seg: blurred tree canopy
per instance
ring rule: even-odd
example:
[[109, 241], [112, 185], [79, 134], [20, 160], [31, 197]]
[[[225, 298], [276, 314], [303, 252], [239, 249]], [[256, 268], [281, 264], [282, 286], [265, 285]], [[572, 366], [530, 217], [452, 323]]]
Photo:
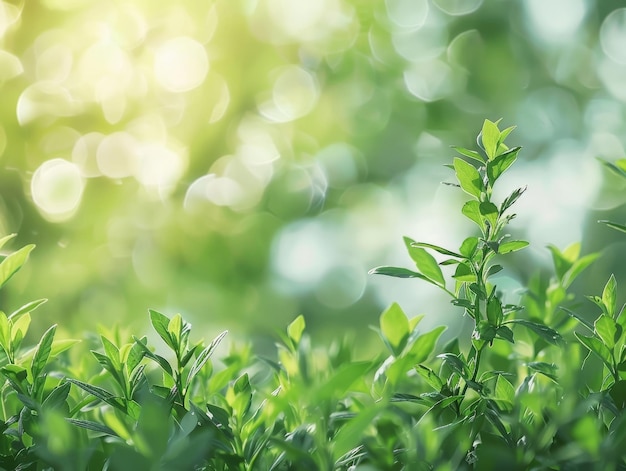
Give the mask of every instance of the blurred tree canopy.
[[626, 8], [610, 0], [235, 0], [179, 1], [1, 0], [0, 17], [0, 233], [19, 232], [17, 242], [38, 244], [28, 265], [3, 293], [0, 308], [6, 310], [32, 297], [50, 297], [45, 316], [76, 330], [101, 322], [144, 323], [147, 307], [182, 313], [193, 322], [252, 333], [266, 333], [303, 312], [314, 331], [336, 333], [337, 328], [367, 326], [391, 300], [399, 300], [411, 313], [425, 312], [442, 316], [455, 309], [421, 285], [368, 278], [367, 269], [382, 263], [406, 263], [400, 236], [445, 244], [459, 243], [465, 222], [458, 209], [462, 194], [439, 182], [449, 180], [450, 144], [471, 147], [484, 117], [519, 125], [510, 142], [524, 146], [519, 167], [502, 187], [528, 185], [514, 229], [534, 246], [501, 282], [514, 288], [531, 276], [532, 261], [547, 261], [546, 243], [564, 246], [581, 239], [585, 251], [604, 249], [607, 253], [587, 278], [582, 293], [594, 293], [612, 271], [623, 278], [623, 237], [594, 222], [604, 217], [624, 222], [624, 184], [606, 172], [594, 157], [623, 158], [626, 139]]

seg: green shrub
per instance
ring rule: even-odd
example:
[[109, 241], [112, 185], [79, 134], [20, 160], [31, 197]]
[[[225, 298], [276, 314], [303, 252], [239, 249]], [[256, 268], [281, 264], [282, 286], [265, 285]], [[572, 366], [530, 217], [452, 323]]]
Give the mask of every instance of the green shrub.
[[[69, 352], [88, 350], [90, 341], [55, 340], [56, 325], [47, 330], [33, 349], [24, 349], [32, 312], [46, 300], [32, 302], [8, 315], [0, 313], [0, 372], [3, 378], [0, 468], [8, 470], [325, 470], [588, 469], [609, 470], [626, 469], [626, 314], [617, 304], [617, 283], [612, 275], [600, 296], [590, 296], [598, 315], [593, 323], [573, 309], [572, 283], [599, 255], [580, 256], [579, 243], [562, 250], [550, 246], [555, 271], [552, 279], [532, 278], [519, 305], [506, 303], [493, 278], [503, 269], [502, 257], [525, 248], [529, 242], [513, 239], [503, 231], [514, 216], [511, 209], [525, 188], [514, 189], [501, 203], [492, 200], [493, 187], [516, 160], [521, 148], [508, 148], [504, 141], [513, 128], [500, 131], [497, 124], [486, 120], [478, 139], [482, 152], [456, 148], [460, 155], [450, 165], [462, 190], [470, 197], [460, 211], [477, 226], [457, 250], [403, 238], [414, 268], [378, 267], [371, 273], [423, 280], [440, 288], [462, 316], [469, 316], [475, 325], [470, 336], [439, 345], [444, 326], [427, 331], [420, 327], [421, 316], [409, 319], [398, 304], [393, 304], [380, 316], [381, 351], [365, 361], [354, 359], [350, 342], [342, 338], [330, 349], [313, 348], [302, 315], [295, 319], [280, 338], [275, 358], [256, 358], [248, 345], [234, 347], [218, 363], [213, 356], [227, 334], [223, 332], [207, 344], [193, 339], [191, 325], [178, 314], [170, 317], [150, 309], [150, 321], [162, 344], [155, 348], [144, 335], [121, 340], [118, 331], [102, 334], [92, 346], [90, 362]], [[5, 257], [0, 266], [0, 288], [23, 265], [34, 246], [27, 246]]]

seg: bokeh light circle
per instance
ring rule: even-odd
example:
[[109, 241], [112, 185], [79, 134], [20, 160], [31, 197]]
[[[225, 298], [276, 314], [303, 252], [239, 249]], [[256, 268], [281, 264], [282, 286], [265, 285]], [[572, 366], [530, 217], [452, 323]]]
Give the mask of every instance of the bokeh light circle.
[[169, 40], [162, 44], [155, 52], [154, 67], [154, 72], [157, 82], [166, 90], [177, 93], [190, 91], [203, 83], [208, 73], [209, 63], [205, 49], [198, 41], [186, 36], [181, 36]]
[[600, 31], [600, 40], [602, 48], [605, 54], [613, 60], [622, 64], [626, 64], [626, 8], [619, 8], [609, 14], [602, 23]]
[[60, 158], [56, 158], [44, 162], [35, 172], [31, 181], [31, 194], [34, 202], [43, 215], [56, 222], [65, 220], [72, 216], [78, 207], [82, 198], [84, 184], [79, 167], [73, 163]]

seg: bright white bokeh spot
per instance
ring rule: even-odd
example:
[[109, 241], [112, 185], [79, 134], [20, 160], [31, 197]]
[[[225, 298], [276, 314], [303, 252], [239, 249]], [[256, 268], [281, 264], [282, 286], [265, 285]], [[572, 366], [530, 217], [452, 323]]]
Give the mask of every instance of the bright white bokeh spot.
[[21, 62], [18, 57], [4, 50], [0, 50], [0, 83], [11, 79], [23, 73], [24, 70]]
[[448, 36], [446, 25], [435, 15], [431, 13], [425, 25], [418, 29], [414, 30], [400, 30], [392, 32], [392, 41], [394, 49], [403, 57], [409, 61], [415, 62], [436, 59], [444, 52], [447, 46]]
[[140, 154], [140, 162], [136, 176], [137, 180], [143, 185], [147, 187], [152, 187], [166, 193], [172, 190], [175, 185], [183, 174], [185, 165], [181, 155], [173, 150], [158, 144], [148, 144], [141, 147]]
[[5, 2], [0, 2], [0, 38], [2, 38], [5, 34], [8, 29], [17, 22], [21, 15], [21, 10], [18, 6]]
[[280, 73], [274, 84], [272, 94], [273, 102], [283, 121], [291, 121], [306, 115], [314, 108], [317, 103], [319, 93], [317, 84], [315, 79], [308, 71], [296, 66], [286, 66]]
[[209, 70], [209, 63], [205, 49], [198, 41], [186, 36], [181, 36], [169, 40], [164, 43], [155, 51], [154, 66], [154, 72], [157, 82], [166, 90], [177, 93], [186, 92], [198, 87], [204, 82]]
[[269, 132], [265, 123], [251, 117], [247, 117], [242, 120], [237, 130], [237, 134], [239, 138], [240, 142], [237, 150], [237, 154], [246, 165], [250, 167], [262, 166], [274, 162], [280, 158], [280, 154], [272, 137]]
[[36, 82], [24, 90], [18, 99], [16, 112], [17, 114], [18, 122], [22, 125], [29, 123], [38, 118], [43, 117], [54, 119], [58, 117], [65, 117], [75, 115], [79, 110], [79, 105], [70, 94], [67, 89], [57, 84], [50, 82]]
[[104, 136], [103, 134], [96, 132], [92, 132], [84, 135], [77, 139], [72, 150], [72, 160], [79, 168], [84, 178], [97, 177], [101, 175], [96, 158], [98, 148]]
[[404, 78], [405, 84], [409, 92], [423, 101], [430, 102], [441, 99], [452, 93], [454, 89], [452, 81], [452, 69], [445, 63], [438, 60], [427, 61], [414, 64], [404, 72]]
[[387, 13], [391, 21], [402, 28], [407, 28], [416, 29], [424, 25], [429, 9], [429, 4], [427, 0], [386, 0]]
[[38, 55], [36, 63], [36, 75], [39, 80], [47, 80], [61, 83], [69, 77], [73, 63], [73, 57], [72, 52], [68, 46], [59, 42], [52, 44]]
[[319, 151], [315, 156], [315, 160], [318, 161], [325, 175], [329, 186], [336, 188], [343, 188], [348, 186], [357, 180], [359, 172], [357, 161], [356, 150], [352, 147], [345, 143], [336, 143], [328, 146]]
[[626, 88], [624, 85], [624, 79], [626, 72], [626, 64], [619, 63], [607, 58], [603, 58], [600, 62], [598, 68], [598, 76], [608, 91], [616, 98], [623, 102], [626, 102]]
[[[275, 27], [277, 27], [281, 33], [293, 39], [300, 40], [313, 40], [322, 38], [328, 34], [333, 22], [333, 17], [339, 15], [339, 6], [337, 0], [319, 0], [315, 1], [305, 0], [268, 0], [269, 16]], [[266, 24], [266, 28], [271, 27]]]
[[208, 174], [194, 181], [189, 187], [187, 191], [184, 203], [185, 209], [192, 211], [202, 203], [207, 201], [217, 206], [237, 206], [245, 197], [245, 191], [238, 182], [228, 177], [219, 177], [214, 174]]
[[526, 7], [526, 13], [534, 27], [534, 30], [545, 40], [557, 42], [565, 42], [571, 39], [577, 32], [583, 21], [586, 11], [586, 4], [585, 0], [527, 0], [524, 4]]
[[84, 182], [80, 170], [76, 164], [63, 159], [58, 158], [44, 162], [35, 172], [31, 181], [31, 194], [35, 204], [45, 217], [55, 222], [66, 220], [72, 216], [80, 204], [84, 187]]
[[140, 154], [140, 146], [136, 139], [128, 133], [124, 132], [117, 132], [103, 138], [98, 146], [96, 154], [96, 158], [99, 171], [104, 175], [110, 178], [123, 178], [135, 175], [139, 166]]
[[469, 14], [475, 12], [482, 4], [484, 0], [433, 0], [433, 3], [442, 11], [452, 16], [460, 16]]
[[622, 64], [626, 64], [626, 8], [619, 8], [610, 13], [604, 20], [601, 26], [600, 33], [600, 40], [604, 53], [613, 60]]

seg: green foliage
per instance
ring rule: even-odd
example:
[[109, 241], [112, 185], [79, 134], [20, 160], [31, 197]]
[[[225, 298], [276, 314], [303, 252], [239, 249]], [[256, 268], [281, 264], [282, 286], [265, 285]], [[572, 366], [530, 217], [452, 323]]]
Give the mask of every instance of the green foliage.
[[[227, 354], [215, 359], [227, 332], [220, 333], [207, 343], [192, 340], [193, 327], [178, 314], [171, 317], [151, 309], [148, 317], [160, 345], [152, 345], [146, 336], [132, 336], [124, 342], [118, 331], [102, 333], [92, 346], [89, 361], [85, 361], [76, 340], [56, 340], [57, 325], [50, 327], [30, 351], [21, 346], [30, 328], [30, 313], [45, 301], [29, 303], [9, 315], [0, 312], [2, 428], [0, 439], [0, 469], [126, 470], [147, 469], [208, 470], [296, 470], [559, 469], [626, 469], [626, 331], [626, 308], [618, 305], [618, 281], [611, 275], [600, 296], [588, 296], [598, 312], [593, 322], [577, 312], [569, 287], [599, 254], [580, 255], [579, 243], [562, 250], [550, 245], [555, 275], [548, 280], [533, 277], [520, 304], [507, 304], [495, 281], [510, 253], [526, 248], [528, 241], [510, 240], [504, 229], [514, 215], [508, 212], [524, 190], [515, 190], [499, 204], [491, 199], [495, 182], [516, 160], [520, 148], [508, 149], [504, 141], [513, 128], [500, 131], [497, 123], [485, 121], [478, 141], [484, 153], [454, 148], [470, 162], [457, 157], [452, 167], [459, 186], [471, 198], [460, 211], [476, 225], [456, 251], [404, 237], [405, 246], [416, 268], [379, 267], [371, 272], [401, 278], [416, 278], [439, 287], [457, 311], [473, 320], [473, 330], [441, 346], [445, 326], [422, 330], [422, 316], [409, 317], [396, 302], [382, 313], [377, 330], [382, 341], [379, 353], [365, 360], [353, 358], [353, 345], [346, 335], [329, 349], [312, 347], [304, 316], [298, 316], [280, 336], [275, 357], [253, 357], [250, 345], [233, 346]], [[5, 257], [0, 266], [7, 279], [20, 269], [32, 246]]]

